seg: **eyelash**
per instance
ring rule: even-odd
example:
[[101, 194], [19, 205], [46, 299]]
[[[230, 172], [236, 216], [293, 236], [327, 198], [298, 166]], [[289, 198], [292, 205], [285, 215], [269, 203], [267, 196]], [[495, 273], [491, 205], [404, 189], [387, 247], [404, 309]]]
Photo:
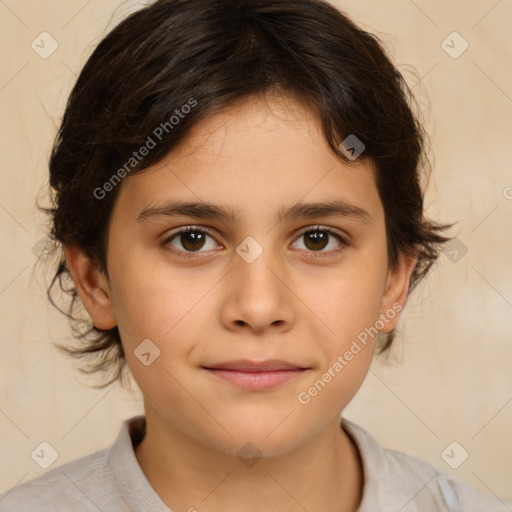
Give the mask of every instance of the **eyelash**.
[[[174, 254], [178, 254], [184, 258], [193, 258], [200, 257], [200, 252], [186, 251], [177, 250], [169, 248], [168, 244], [175, 238], [183, 233], [194, 232], [200, 232], [214, 238], [212, 231], [206, 227], [198, 226], [188, 226], [176, 232], [175, 232], [164, 240], [161, 245], [164, 249]], [[337, 239], [342, 244], [338, 248], [328, 251], [306, 251], [312, 254], [311, 255], [312, 258], [325, 257], [331, 256], [338, 253], [345, 248], [348, 244], [344, 238], [338, 233], [329, 228], [317, 225], [306, 228], [298, 234], [297, 239], [310, 232], [322, 232], [327, 233]]]

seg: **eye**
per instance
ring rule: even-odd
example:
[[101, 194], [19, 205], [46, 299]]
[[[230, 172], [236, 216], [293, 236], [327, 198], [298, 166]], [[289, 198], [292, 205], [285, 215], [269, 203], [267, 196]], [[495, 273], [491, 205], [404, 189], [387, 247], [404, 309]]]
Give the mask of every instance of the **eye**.
[[[304, 249], [311, 252], [322, 253], [317, 256], [323, 256], [323, 253], [334, 253], [340, 251], [343, 247], [347, 245], [342, 236], [336, 232], [328, 228], [323, 228], [320, 226], [315, 226], [307, 229], [300, 234], [298, 239], [304, 239], [303, 247], [296, 247], [294, 248]], [[331, 245], [331, 250], [322, 250]], [[333, 242], [335, 247], [332, 248]]]
[[[185, 257], [193, 257], [194, 253], [198, 253], [217, 248], [218, 246], [209, 230], [204, 227], [188, 226], [175, 232], [165, 239], [161, 245], [168, 250], [172, 252], [179, 253]], [[344, 248], [347, 244], [343, 237], [339, 234], [331, 229], [319, 226], [314, 226], [306, 229], [299, 235], [298, 239], [304, 238], [304, 242], [295, 247], [296, 241], [293, 245], [295, 249], [305, 250], [313, 254], [314, 257], [325, 256], [338, 252]], [[323, 250], [330, 246], [331, 250]]]
[[[205, 228], [201, 228], [193, 226], [189, 226], [174, 233], [162, 242], [162, 246], [166, 247], [168, 246], [172, 247], [171, 251], [176, 252], [192, 253], [205, 252], [200, 250], [204, 248], [206, 250], [218, 248], [218, 245], [211, 236], [210, 231]], [[210, 246], [208, 246], [209, 238], [210, 240]]]

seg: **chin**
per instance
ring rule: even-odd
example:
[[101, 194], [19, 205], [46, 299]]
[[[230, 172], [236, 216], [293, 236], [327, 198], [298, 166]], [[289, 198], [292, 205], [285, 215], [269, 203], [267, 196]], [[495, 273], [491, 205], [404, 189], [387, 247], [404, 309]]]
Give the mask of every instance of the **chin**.
[[260, 438], [237, 432], [227, 442], [224, 438], [222, 441], [212, 440], [214, 447], [231, 456], [235, 456], [240, 459], [243, 464], [246, 459], [258, 459], [262, 457], [266, 458], [279, 456], [287, 453], [293, 450], [301, 444], [301, 439], [291, 438], [282, 438], [278, 436], [274, 439], [266, 434], [261, 434]]
[[261, 456], [269, 457], [281, 455], [288, 452], [307, 440], [308, 433], [304, 428], [304, 422], [298, 422], [298, 418], [294, 412], [286, 418], [287, 414], [278, 414], [274, 411], [265, 415], [239, 415], [234, 421], [222, 423], [233, 437], [223, 436], [222, 440], [217, 438], [214, 443], [222, 446], [223, 451], [239, 456], [241, 450], [249, 451], [253, 450]]

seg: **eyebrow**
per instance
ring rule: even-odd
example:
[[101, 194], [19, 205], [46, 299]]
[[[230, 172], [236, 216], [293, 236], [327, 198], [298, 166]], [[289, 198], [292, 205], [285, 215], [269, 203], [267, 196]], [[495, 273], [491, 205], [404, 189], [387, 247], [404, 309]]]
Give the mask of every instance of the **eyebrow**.
[[[200, 219], [204, 219], [228, 221], [233, 223], [237, 221], [238, 214], [237, 210], [230, 207], [204, 202], [172, 201], [164, 204], [149, 206], [142, 210], [137, 217], [136, 222], [145, 222], [159, 216], [167, 217], [184, 216]], [[292, 219], [339, 216], [353, 218], [368, 223], [372, 220], [370, 214], [364, 209], [340, 199], [335, 201], [307, 203], [299, 202], [294, 204], [290, 207], [282, 206], [276, 214], [276, 222]]]

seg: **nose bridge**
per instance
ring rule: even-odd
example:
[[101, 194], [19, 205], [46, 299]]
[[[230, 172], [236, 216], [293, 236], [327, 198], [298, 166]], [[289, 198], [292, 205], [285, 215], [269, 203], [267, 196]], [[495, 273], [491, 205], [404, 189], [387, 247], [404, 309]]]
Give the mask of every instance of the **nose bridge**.
[[272, 243], [272, 237], [259, 235], [258, 240], [252, 236], [248, 236], [237, 246], [236, 251], [238, 258], [235, 264], [235, 271], [241, 277], [242, 282], [252, 286], [254, 284], [266, 287], [273, 284], [279, 285], [280, 280], [275, 275], [277, 268], [282, 268], [276, 256]]
[[284, 283], [285, 279], [283, 275], [284, 267], [278, 255], [279, 251], [274, 250], [272, 237], [257, 236], [247, 236], [236, 248], [237, 253], [234, 266], [231, 272], [229, 299], [223, 304], [223, 319], [226, 324], [232, 326], [248, 325], [251, 329], [261, 331], [271, 325], [291, 326], [294, 316], [290, 298]]

